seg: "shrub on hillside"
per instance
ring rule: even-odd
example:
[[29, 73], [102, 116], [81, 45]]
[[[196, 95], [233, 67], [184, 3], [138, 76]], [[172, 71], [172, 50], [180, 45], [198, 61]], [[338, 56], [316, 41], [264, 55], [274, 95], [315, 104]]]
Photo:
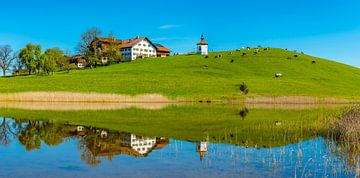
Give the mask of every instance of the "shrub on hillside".
[[247, 115], [249, 112], [249, 111], [246, 107], [242, 109], [239, 113], [240, 117], [243, 119], [245, 119]]
[[240, 90], [243, 94], [247, 95], [249, 91], [248, 86], [243, 82], [240, 86]]

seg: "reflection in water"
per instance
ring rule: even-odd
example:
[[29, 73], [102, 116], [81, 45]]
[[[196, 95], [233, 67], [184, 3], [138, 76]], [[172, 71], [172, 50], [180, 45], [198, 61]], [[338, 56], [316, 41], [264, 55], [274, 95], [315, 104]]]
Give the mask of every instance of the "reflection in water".
[[169, 144], [169, 140], [164, 138], [135, 136], [135, 134], [119, 132], [113, 132], [106, 130], [93, 127], [75, 126], [65, 124], [63, 125], [54, 124], [48, 121], [39, 121], [15, 119], [15, 120], [4, 118], [3, 119], [0, 125], [0, 140], [2, 145], [7, 145], [14, 139], [18, 139], [21, 145], [24, 146], [27, 151], [37, 150], [41, 149], [41, 145], [43, 141], [48, 146], [56, 146], [62, 143], [66, 139], [78, 138], [79, 142], [78, 146], [81, 151], [81, 159], [90, 165], [96, 165], [100, 163], [99, 157], [105, 157], [112, 161], [113, 156], [125, 154], [136, 157], [146, 157], [154, 150], [160, 149]]
[[196, 143], [196, 150], [199, 154], [200, 156], [200, 160], [202, 161], [204, 156], [208, 151], [208, 142], [200, 142]]
[[[205, 177], [217, 175], [221, 177], [262, 177], [266, 176], [275, 177], [339, 177], [359, 175], [359, 155], [349, 151], [330, 137], [326, 139], [318, 138], [276, 148], [255, 148], [217, 143], [210, 143], [208, 139], [191, 142], [175, 141], [160, 137], [143, 137], [131, 133], [111, 131], [103, 129], [78, 125], [58, 124], [47, 121], [41, 121], [18, 119], [2, 118], [0, 124], [0, 143], [7, 146], [17, 142], [28, 151], [35, 152], [44, 148], [44, 144], [55, 148], [76, 142], [81, 160], [89, 166], [85, 169], [92, 173], [76, 172], [85, 177], [90, 175], [109, 176], [119, 175], [118, 170], [122, 169], [121, 176], [131, 175], [135, 171], [141, 169], [148, 174], [156, 177], [161, 176], [170, 177], [177, 175], [176, 177], [184, 177], [188, 176]], [[61, 167], [71, 167], [71, 161], [76, 162], [80, 157], [70, 157], [65, 161], [61, 162]], [[78, 151], [75, 149], [67, 149], [68, 153]], [[0, 165], [0, 177], [4, 175]], [[151, 169], [147, 170], [143, 165], [148, 165]], [[16, 152], [20, 157], [25, 153]], [[15, 177], [19, 177], [22, 173], [16, 173]], [[111, 162], [102, 162], [105, 158]], [[26, 163], [19, 163], [18, 168]], [[118, 167], [110, 167], [111, 164]], [[7, 159], [5, 154], [2, 158]], [[63, 173], [58, 176], [67, 175]], [[39, 164], [46, 167], [43, 163]]]

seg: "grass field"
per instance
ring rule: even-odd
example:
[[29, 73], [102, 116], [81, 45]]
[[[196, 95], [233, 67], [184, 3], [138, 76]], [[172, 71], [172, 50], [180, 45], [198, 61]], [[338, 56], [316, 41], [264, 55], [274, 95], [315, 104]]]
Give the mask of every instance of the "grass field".
[[[249, 109], [247, 114], [243, 114], [242, 118], [239, 113], [243, 108], [239, 106], [219, 105], [186, 105], [184, 106], [171, 106], [161, 110], [126, 109], [122, 110], [98, 111], [31, 111], [11, 109], [0, 109], [0, 116], [24, 120], [48, 120], [58, 124], [64, 124], [90, 126], [114, 131], [127, 132], [133, 133], [140, 136], [153, 136], [171, 138], [180, 140], [201, 141], [209, 139], [212, 142], [237, 144], [246, 146], [269, 147], [277, 147], [325, 135], [328, 131], [328, 127], [335, 117], [345, 110], [342, 108], [318, 108], [294, 110], [290, 109]], [[277, 120], [282, 125], [275, 125]]]
[[[360, 98], [360, 69], [339, 63], [285, 50], [272, 48], [265, 52], [262, 48], [258, 54], [254, 54], [255, 50], [248, 50], [216, 53], [211, 53], [207, 60], [204, 56], [192, 55], [182, 55], [165, 58], [151, 58], [139, 60], [129, 63], [124, 63], [92, 69], [72, 71], [68, 73], [57, 73], [51, 76], [29, 76], [0, 78], [0, 93], [8, 93], [30, 91], [60, 91], [126, 94], [133, 95], [151, 93], [161, 94], [173, 98], [196, 99], [234, 99], [244, 98], [239, 89], [239, 85], [244, 82], [249, 86], [249, 96], [301, 96], [347, 98]], [[284, 77], [278, 78], [274, 77], [274, 73], [282, 73]], [[214, 59], [216, 54], [222, 54], [222, 58]]]

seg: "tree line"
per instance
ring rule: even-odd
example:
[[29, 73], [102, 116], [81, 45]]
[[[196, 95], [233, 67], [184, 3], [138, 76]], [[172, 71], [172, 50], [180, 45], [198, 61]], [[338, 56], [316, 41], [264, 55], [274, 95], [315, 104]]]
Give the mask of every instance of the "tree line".
[[[10, 45], [0, 45], [0, 68], [2, 71], [4, 76], [11, 71], [15, 75], [20, 75], [25, 74], [24, 72], [29, 75], [36, 74], [45, 74], [50, 75], [57, 71], [69, 71], [77, 68], [75, 62], [70, 53], [66, 53], [62, 50], [58, 48], [50, 48], [43, 51], [41, 45], [37, 45], [29, 43], [18, 52], [14, 51]], [[102, 31], [97, 28], [92, 28], [82, 33], [80, 41], [76, 49], [82, 58], [86, 62], [86, 66], [90, 68], [96, 67], [100, 64], [105, 65], [122, 62], [122, 57], [120, 50], [121, 46], [117, 43], [114, 34], [110, 33], [108, 37], [110, 43], [103, 49], [98, 48], [93, 41], [98, 37], [102, 35]], [[100, 63], [103, 57], [107, 58], [106, 64]]]

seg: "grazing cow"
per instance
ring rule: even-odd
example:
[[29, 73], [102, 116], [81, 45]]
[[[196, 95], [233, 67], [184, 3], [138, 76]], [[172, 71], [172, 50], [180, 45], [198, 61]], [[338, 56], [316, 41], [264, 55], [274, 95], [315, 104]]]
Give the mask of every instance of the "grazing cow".
[[243, 53], [242, 56], [245, 56], [246, 54], [247, 53]]
[[260, 49], [258, 48], [257, 47], [255, 51], [257, 52], [260, 52]]
[[299, 57], [297, 56], [299, 55], [294, 55], [295, 58]]
[[207, 54], [205, 57], [206, 59], [210, 57], [208, 56]]
[[312, 64], [316, 64], [316, 61], [312, 61]]
[[280, 73], [276, 73], [275, 76], [277, 78], [282, 77], [282, 74]]
[[229, 62], [232, 63], [234, 62], [234, 59], [233, 59]]
[[222, 56], [223, 55], [219, 54], [215, 56], [216, 60], [218, 58], [222, 58]]

